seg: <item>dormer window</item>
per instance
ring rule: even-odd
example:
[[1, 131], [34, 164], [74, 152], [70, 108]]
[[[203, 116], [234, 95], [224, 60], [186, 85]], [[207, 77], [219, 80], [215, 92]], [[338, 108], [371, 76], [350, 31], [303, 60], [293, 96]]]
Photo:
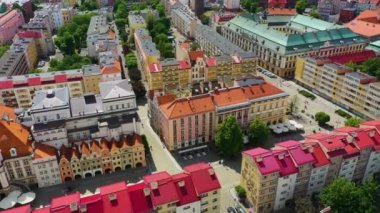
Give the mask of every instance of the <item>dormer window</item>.
[[15, 148], [11, 148], [10, 151], [11, 158], [12, 157], [16, 157], [17, 156], [17, 152]]

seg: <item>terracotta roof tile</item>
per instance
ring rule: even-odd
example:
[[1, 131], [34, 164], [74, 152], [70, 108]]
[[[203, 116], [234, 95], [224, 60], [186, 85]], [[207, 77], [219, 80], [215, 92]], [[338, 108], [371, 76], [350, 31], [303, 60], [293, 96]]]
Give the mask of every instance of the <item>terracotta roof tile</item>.
[[297, 14], [297, 13], [296, 9], [292, 8], [268, 8], [267, 11], [269, 16], [275, 16], [273, 15], [284, 16], [293, 16]]
[[57, 154], [57, 152], [55, 148], [41, 143], [37, 143], [35, 147], [34, 154], [34, 158], [36, 159], [48, 157], [52, 156], [56, 156]]
[[214, 105], [212, 101], [211, 96], [207, 95], [203, 96], [196, 96], [188, 98], [178, 99], [174, 101], [169, 103], [163, 104], [160, 107], [161, 109], [167, 117], [171, 119], [179, 117], [186, 116], [193, 114], [201, 113], [211, 111], [215, 110], [214, 109]]
[[115, 139], [113, 137], [110, 142], [111, 144], [111, 151], [113, 152], [114, 151], [118, 151], [119, 149], [119, 145]]
[[159, 105], [166, 104], [175, 100], [176, 98], [177, 97], [173, 94], [168, 94], [170, 95], [156, 96], [157, 102]]
[[93, 140], [90, 144], [90, 151], [91, 153], [95, 153], [99, 155], [101, 154], [101, 150], [99, 144], [96, 140]]
[[71, 151], [71, 150], [64, 145], [62, 145], [59, 151], [60, 155], [60, 157], [59, 155], [60, 159], [64, 158], [68, 160], [69, 161], [70, 161], [72, 152]]
[[204, 55], [203, 51], [191, 51], [187, 54], [189, 55], [189, 59], [192, 61], [195, 61], [199, 58], [203, 58], [204, 56]]
[[15, 121], [16, 117], [14, 113], [12, 108], [0, 105], [0, 148], [4, 159], [11, 158], [10, 149], [16, 148], [17, 156], [24, 156], [32, 154], [32, 148], [31, 143], [29, 140], [30, 133], [28, 129], [23, 126]]
[[110, 143], [104, 138], [101, 138], [100, 143], [102, 152], [103, 151], [109, 151], [109, 147]]
[[79, 159], [80, 159], [81, 155], [81, 154], [78, 149], [76, 145], [74, 145], [71, 149], [71, 158], [75, 157]]
[[80, 149], [82, 157], [83, 155], [87, 157], [89, 157], [91, 153], [90, 150], [90, 149], [87, 143], [83, 142], [82, 142], [80, 146], [82, 148]]
[[346, 24], [346, 26], [354, 32], [358, 34], [362, 35], [366, 37], [372, 37], [380, 35], [380, 23], [377, 19], [377, 15], [379, 11], [380, 10], [365, 10], [358, 16], [353, 20]]

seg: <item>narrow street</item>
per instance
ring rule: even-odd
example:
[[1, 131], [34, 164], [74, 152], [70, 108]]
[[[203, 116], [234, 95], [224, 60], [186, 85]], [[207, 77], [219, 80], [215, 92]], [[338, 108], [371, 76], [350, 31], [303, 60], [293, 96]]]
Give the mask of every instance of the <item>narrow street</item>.
[[145, 134], [149, 144], [151, 147], [151, 153], [154, 165], [150, 165], [151, 168], [154, 167], [156, 171], [167, 171], [171, 174], [175, 174], [181, 172], [182, 170], [181, 166], [177, 162], [173, 157], [170, 152], [166, 149], [156, 133], [154, 132], [149, 123], [149, 119], [147, 116], [147, 104], [141, 105], [139, 107], [138, 113], [141, 120], [142, 126], [141, 130], [142, 134]]

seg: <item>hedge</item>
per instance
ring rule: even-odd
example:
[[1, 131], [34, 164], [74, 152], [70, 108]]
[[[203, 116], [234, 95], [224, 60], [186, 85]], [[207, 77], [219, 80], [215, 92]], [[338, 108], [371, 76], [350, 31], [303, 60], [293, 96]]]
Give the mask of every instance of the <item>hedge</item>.
[[300, 90], [299, 93], [304, 96], [312, 100], [316, 99], [316, 95], [315, 97], [314, 95], [310, 93], [305, 90]]
[[346, 112], [340, 109], [336, 110], [335, 109], [335, 113], [341, 116], [342, 117], [346, 118], [347, 119], [351, 118], [352, 116]]

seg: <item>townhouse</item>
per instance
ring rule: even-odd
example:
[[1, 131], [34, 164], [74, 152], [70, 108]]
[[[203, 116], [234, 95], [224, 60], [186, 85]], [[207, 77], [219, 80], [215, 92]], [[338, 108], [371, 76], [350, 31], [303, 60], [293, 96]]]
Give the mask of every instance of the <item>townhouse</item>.
[[195, 31], [197, 28], [201, 23], [197, 16], [193, 13], [189, 7], [179, 3], [177, 7], [173, 8], [171, 11], [171, 18], [173, 26], [182, 34], [189, 38], [194, 38], [195, 34]]
[[295, 78], [298, 83], [338, 105], [362, 117], [374, 119], [378, 119], [380, 116], [380, 111], [379, 104], [380, 98], [379, 94], [380, 88], [380, 84], [376, 79], [376, 77], [360, 72], [356, 72], [352, 69], [344, 65], [345, 64], [351, 61], [359, 63], [369, 58], [375, 57], [375, 53], [367, 50], [366, 51], [333, 57], [300, 57], [297, 59], [296, 72]]
[[278, 143], [271, 149], [256, 148], [249, 150], [243, 152], [241, 175], [241, 184], [247, 191], [247, 197], [253, 206], [254, 212], [270, 212], [278, 210], [287, 206], [295, 199], [305, 196], [312, 196], [321, 192], [324, 187], [329, 184], [338, 177], [359, 183], [366, 181], [371, 176], [378, 176], [380, 171], [378, 164], [380, 134], [379, 130], [380, 122], [376, 120], [369, 121], [362, 123], [360, 128], [348, 127], [335, 128], [331, 133], [317, 133], [305, 136], [305, 140], [301, 141], [286, 141]]
[[248, 127], [250, 121], [258, 117], [268, 124], [280, 122], [286, 119], [286, 111], [288, 94], [274, 86], [261, 80], [249, 84], [229, 88], [210, 90], [209, 93], [183, 98], [177, 98], [173, 95], [155, 96], [150, 104], [150, 120], [152, 127], [166, 144], [169, 150], [181, 149], [186, 147], [205, 143], [213, 140], [216, 126], [222, 122], [225, 117], [231, 115], [235, 117], [242, 128]]
[[147, 27], [146, 23], [144, 19], [141, 15], [131, 14], [128, 15], [128, 19], [130, 34], [132, 34], [134, 33], [136, 29], [141, 28], [145, 28]]
[[30, 212], [47, 212], [51, 213], [62, 212], [86, 212], [90, 213], [123, 212], [130, 213], [153, 212], [181, 212], [185, 213], [196, 212], [219, 212], [220, 208], [220, 192], [221, 186], [213, 168], [209, 164], [203, 163], [199, 163], [185, 167], [183, 172], [175, 175], [171, 175], [166, 172], [160, 172], [144, 176], [142, 181], [138, 183], [129, 183], [128, 185], [124, 182], [119, 182], [104, 186], [99, 187], [99, 191], [91, 195], [82, 195], [78, 192], [66, 195], [61, 197], [53, 198], [50, 205], [37, 209], [33, 210], [28, 206], [19, 207], [11, 210], [22, 212], [27, 209]]
[[252, 51], [256, 53], [259, 58], [259, 66], [260, 66], [282, 77], [294, 77], [297, 57], [310, 55], [323, 56], [331, 56], [362, 51], [366, 45], [367, 40], [359, 35], [351, 31], [349, 28], [310, 17], [298, 14], [292, 17], [288, 21], [281, 16], [270, 18], [267, 22], [262, 22], [260, 18], [247, 14], [241, 14], [224, 25], [221, 30], [222, 36], [247, 51]]

